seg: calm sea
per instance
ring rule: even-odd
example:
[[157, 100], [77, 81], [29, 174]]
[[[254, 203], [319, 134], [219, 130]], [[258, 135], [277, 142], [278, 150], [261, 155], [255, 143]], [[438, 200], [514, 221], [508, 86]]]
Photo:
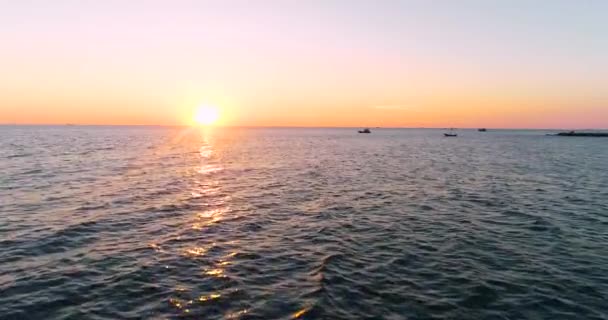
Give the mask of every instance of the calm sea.
[[194, 129], [154, 127], [4, 126], [0, 128], [0, 319], [12, 319], [544, 319], [608, 319], [608, 139], [545, 136], [544, 131], [488, 131], [459, 130], [457, 138], [443, 138], [441, 130], [377, 129], [371, 134], [357, 134], [355, 129]]

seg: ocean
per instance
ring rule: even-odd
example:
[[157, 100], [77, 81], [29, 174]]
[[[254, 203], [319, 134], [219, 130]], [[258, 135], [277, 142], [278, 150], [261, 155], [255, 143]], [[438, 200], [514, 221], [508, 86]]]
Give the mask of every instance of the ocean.
[[372, 134], [358, 134], [355, 129], [215, 128], [88, 126], [0, 126], [0, 319], [608, 319], [608, 139], [546, 136], [545, 131], [457, 130], [458, 138], [444, 138], [441, 129], [372, 129]]

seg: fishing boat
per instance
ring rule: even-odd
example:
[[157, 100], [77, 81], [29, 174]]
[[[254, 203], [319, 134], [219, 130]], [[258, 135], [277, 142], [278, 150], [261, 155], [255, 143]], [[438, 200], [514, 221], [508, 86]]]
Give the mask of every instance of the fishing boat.
[[368, 128], [364, 128], [366, 129], [360, 130], [359, 129], [358, 133], [363, 133], [367, 134], [371, 133], [370, 129]]
[[449, 133], [445, 132], [444, 135], [446, 137], [457, 137], [458, 135], [454, 132], [454, 128], [450, 128]]
[[485, 128], [480, 128], [479, 127], [478, 132], [485, 132], [488, 130]]

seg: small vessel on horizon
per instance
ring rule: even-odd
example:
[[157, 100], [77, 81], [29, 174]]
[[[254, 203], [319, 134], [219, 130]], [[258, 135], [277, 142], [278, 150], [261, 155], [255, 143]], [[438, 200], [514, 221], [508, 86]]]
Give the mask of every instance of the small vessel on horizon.
[[478, 132], [485, 132], [488, 130], [485, 128], [480, 128], [479, 127]]
[[364, 128], [366, 129], [360, 130], [359, 129], [358, 133], [364, 133], [368, 134], [371, 133], [370, 129], [368, 128]]
[[444, 137], [455, 137], [459, 136], [455, 133], [454, 132], [454, 128], [450, 128], [449, 130], [449, 134], [448, 132], [444, 132]]

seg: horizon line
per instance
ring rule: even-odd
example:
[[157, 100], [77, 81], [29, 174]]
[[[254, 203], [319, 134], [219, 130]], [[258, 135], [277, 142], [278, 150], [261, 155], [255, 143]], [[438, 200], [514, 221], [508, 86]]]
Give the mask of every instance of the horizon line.
[[67, 127], [73, 126], [90, 127], [177, 127], [190, 127], [213, 128], [258, 128], [297, 129], [345, 129], [357, 129], [361, 128], [382, 129], [456, 129], [471, 130], [483, 128], [490, 130], [608, 130], [608, 128], [545, 128], [505, 127], [459, 127], [437, 126], [389, 126], [385, 127], [379, 126], [301, 126], [275, 125], [262, 126], [248, 125], [221, 125], [209, 126], [187, 125], [185, 124], [181, 125], [177, 124], [173, 125], [165, 124], [75, 124], [67, 123], [63, 124], [49, 123], [0, 123], [0, 126], [20, 126], [27, 127], [44, 126]]

